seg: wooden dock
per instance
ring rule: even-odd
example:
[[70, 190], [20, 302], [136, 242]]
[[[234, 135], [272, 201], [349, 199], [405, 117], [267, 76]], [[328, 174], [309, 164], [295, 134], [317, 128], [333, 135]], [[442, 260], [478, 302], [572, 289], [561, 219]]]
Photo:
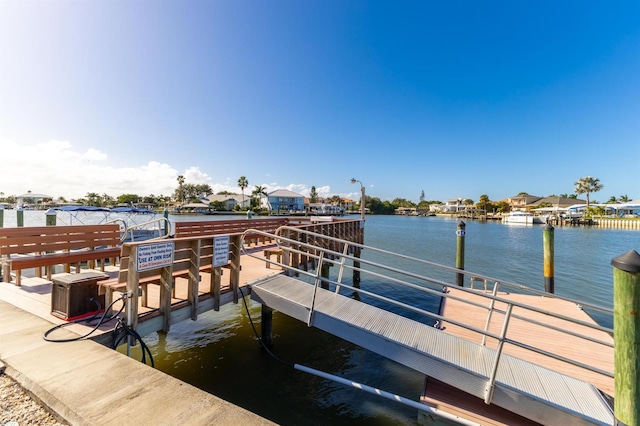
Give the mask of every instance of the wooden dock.
[[[614, 371], [613, 348], [568, 335], [535, 323], [512, 317], [506, 337], [585, 364], [596, 365], [603, 370]], [[473, 398], [444, 383], [427, 377], [422, 402], [436, 408], [482, 424], [491, 425], [531, 425], [536, 423], [493, 405], [486, 405], [480, 398]], [[569, 364], [560, 360], [513, 345], [505, 344], [503, 352], [554, 370], [583, 381], [591, 383], [610, 397], [614, 396], [614, 378]], [[573, 303], [556, 298], [500, 292], [497, 296], [512, 301], [533, 305], [545, 311], [559, 312], [568, 317], [595, 324], [594, 320], [584, 311]], [[442, 316], [452, 318], [481, 329], [486, 326], [487, 310], [451, 298], [447, 298], [442, 309]], [[613, 343], [613, 337], [607, 333], [582, 326], [578, 324], [515, 307], [513, 313], [536, 321], [543, 322], [606, 342]], [[442, 331], [480, 344], [483, 338], [479, 334], [460, 326], [444, 322]], [[489, 331], [499, 335], [505, 316], [494, 312], [489, 325]], [[480, 295], [476, 297], [451, 287], [449, 294], [479, 303], [488, 303]], [[488, 338], [486, 342], [487, 347], [496, 348], [497, 340]], [[505, 303], [497, 302], [495, 308], [499, 311], [505, 312], [506, 307]]]
[[[50, 322], [54, 325], [66, 323], [68, 322], [51, 314], [52, 306], [52, 281], [37, 277], [23, 277], [21, 286], [16, 286], [11, 283], [0, 283], [0, 299]], [[244, 254], [241, 259], [242, 268], [240, 272], [240, 287], [244, 288], [246, 283], [261, 277], [279, 272], [277, 268], [267, 269], [265, 263]], [[148, 285], [148, 307], [139, 306], [140, 325], [144, 324], [145, 320], [152, 320], [159, 306], [160, 294], [160, 287], [156, 285]], [[172, 298], [172, 309], [178, 309], [188, 302], [188, 282], [187, 278], [177, 277], [176, 282], [176, 289], [175, 294]], [[233, 301], [230, 292], [230, 274], [222, 274], [221, 290], [222, 296], [221, 305]], [[71, 325], [65, 328], [79, 335], [84, 335], [94, 327], [81, 323]], [[109, 323], [101, 326], [91, 337], [96, 337], [111, 331], [114, 323]], [[118, 274], [119, 266], [105, 266], [105, 273], [113, 278]], [[200, 300], [206, 300], [211, 297], [208, 289], [203, 288], [198, 291]], [[204, 272], [200, 275], [202, 282], [209, 282], [209, 273]], [[259, 251], [270, 246], [255, 246], [252, 250]], [[60, 272], [52, 275], [52, 279], [66, 272]], [[82, 272], [92, 271], [101, 272], [93, 269], [83, 269]], [[121, 305], [119, 303], [113, 306], [116, 311]]]

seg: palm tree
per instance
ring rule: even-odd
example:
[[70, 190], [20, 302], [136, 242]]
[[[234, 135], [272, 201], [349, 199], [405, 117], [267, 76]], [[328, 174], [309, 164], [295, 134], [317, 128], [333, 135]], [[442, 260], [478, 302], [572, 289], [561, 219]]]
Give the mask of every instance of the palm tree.
[[574, 192], [577, 194], [586, 194], [586, 202], [587, 200], [586, 208], [588, 212], [589, 206], [590, 202], [589, 195], [590, 193], [599, 191], [604, 188], [604, 185], [600, 183], [599, 179], [589, 176], [581, 178], [574, 183], [575, 187]]
[[249, 183], [246, 177], [245, 176], [241, 176], [238, 180], [238, 187], [242, 188], [241, 189], [242, 195], [242, 205], [244, 208], [244, 190], [247, 186], [248, 188]]
[[252, 192], [252, 197], [257, 198], [258, 200], [258, 204], [260, 204], [260, 201], [263, 196], [265, 197], [267, 196], [266, 189], [267, 189], [265, 186], [257, 185]]
[[489, 196], [485, 194], [484, 194], [479, 197], [479, 201], [478, 204], [480, 208], [486, 212], [487, 208], [487, 205], [490, 201]]
[[178, 184], [179, 184], [178, 193], [178, 202], [182, 203], [184, 199], [183, 188], [183, 184], [184, 186], [185, 179], [183, 175], [179, 175], [177, 178]]
[[616, 200], [620, 203], [626, 203], [630, 201], [629, 197], [626, 195], [622, 195]]

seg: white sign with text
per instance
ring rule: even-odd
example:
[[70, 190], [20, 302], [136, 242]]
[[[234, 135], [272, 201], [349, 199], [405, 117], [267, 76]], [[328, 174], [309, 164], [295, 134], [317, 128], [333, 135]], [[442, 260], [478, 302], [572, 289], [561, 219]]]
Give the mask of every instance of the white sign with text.
[[214, 245], [213, 266], [215, 267], [222, 266], [227, 264], [229, 260], [229, 236], [220, 236], [214, 238]]
[[170, 265], [173, 263], [174, 253], [174, 246], [173, 242], [164, 242], [158, 243], [141, 245], [137, 247], [137, 271], [143, 271], [151, 269], [165, 267]]

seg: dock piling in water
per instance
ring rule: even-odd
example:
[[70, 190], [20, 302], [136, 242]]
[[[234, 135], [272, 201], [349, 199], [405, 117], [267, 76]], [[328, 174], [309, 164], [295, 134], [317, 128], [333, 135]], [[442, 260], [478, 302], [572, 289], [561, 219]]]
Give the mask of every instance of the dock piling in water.
[[548, 224], [544, 227], [543, 234], [543, 251], [544, 273], [544, 286], [545, 292], [554, 293], [554, 227]]
[[45, 218], [46, 224], [46, 226], [56, 226], [57, 215], [55, 210], [53, 209], [48, 209], [45, 214], [46, 220]]
[[16, 213], [17, 227], [23, 227], [24, 225], [24, 211], [21, 205], [19, 208], [18, 206]]
[[640, 262], [640, 256], [634, 249], [615, 258], [610, 262], [613, 267], [614, 315], [614, 380], [615, 392], [614, 413], [617, 421], [625, 425], [638, 425], [640, 421], [640, 410], [638, 405], [640, 398]]
[[[456, 268], [464, 270], [465, 242], [465, 230], [466, 226], [465, 222], [461, 220], [458, 224], [456, 233], [457, 237], [456, 246]], [[463, 287], [464, 274], [460, 273], [456, 273], [456, 285]]]
[[272, 334], [273, 320], [273, 309], [262, 303], [261, 308], [261, 339], [264, 345], [269, 348], [272, 347], [272, 340], [273, 332]]

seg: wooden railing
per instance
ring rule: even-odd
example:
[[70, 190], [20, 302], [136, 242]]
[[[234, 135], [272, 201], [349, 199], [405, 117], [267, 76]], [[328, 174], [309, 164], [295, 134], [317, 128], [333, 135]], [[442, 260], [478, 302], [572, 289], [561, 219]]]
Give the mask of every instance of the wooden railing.
[[[175, 238], [151, 240], [124, 244], [122, 248], [119, 274], [117, 278], [99, 283], [101, 290], [107, 294], [105, 303], [110, 303], [115, 292], [126, 293], [131, 303], [127, 303], [127, 318], [130, 326], [137, 329], [139, 318], [139, 307], [148, 305], [147, 285], [151, 284], [160, 285], [158, 311], [163, 318], [160, 330], [168, 331], [172, 321], [172, 295], [174, 295], [174, 280], [179, 277], [187, 279], [187, 301], [190, 319], [196, 320], [199, 313], [210, 309], [219, 310], [222, 294], [231, 292], [233, 303], [238, 303], [239, 297], [242, 234], [249, 229], [254, 230], [258, 227], [266, 233], [276, 232], [278, 228], [288, 223], [294, 226], [337, 238], [347, 239], [354, 242], [362, 241], [362, 229], [360, 220], [343, 219], [324, 221], [317, 221], [312, 218], [278, 218], [243, 220], [194, 222], [176, 222]], [[137, 271], [139, 252], [143, 246], [167, 243], [173, 244], [173, 259], [168, 265]], [[228, 260], [222, 265], [217, 262], [216, 239], [228, 237]], [[271, 247], [262, 234], [249, 232], [249, 241], [262, 243], [265, 248]], [[229, 270], [229, 288], [221, 288], [222, 267]], [[287, 262], [299, 264], [304, 257], [293, 258], [287, 255]], [[201, 282], [201, 273], [211, 274], [208, 282]], [[200, 285], [207, 286], [206, 294], [201, 294]]]

